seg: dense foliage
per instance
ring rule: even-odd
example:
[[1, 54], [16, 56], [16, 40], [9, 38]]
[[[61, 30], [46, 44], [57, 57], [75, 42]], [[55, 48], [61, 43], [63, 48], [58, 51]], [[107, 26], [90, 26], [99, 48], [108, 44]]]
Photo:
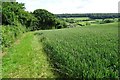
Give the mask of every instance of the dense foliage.
[[28, 27], [32, 27], [34, 23], [37, 19], [31, 14], [28, 12], [23, 9], [25, 9], [24, 4], [16, 2], [3, 2], [2, 5], [2, 24], [5, 25], [16, 25], [17, 21], [18, 22], [27, 27], [28, 29]]
[[[56, 26], [59, 26], [61, 24], [60, 21], [61, 20], [57, 20], [59, 19], [53, 14], [44, 9], [38, 9], [33, 12], [33, 13], [38, 20], [37, 24], [37, 28], [40, 29], [51, 29]], [[61, 28], [62, 28], [62, 27], [61, 26]]]
[[40, 39], [44, 44], [45, 46], [45, 50], [53, 63], [58, 72], [62, 74], [63, 77], [68, 77], [91, 78], [118, 78], [119, 75], [118, 70], [120, 66], [119, 67], [118, 61], [119, 57], [118, 56], [118, 30], [117, 23], [113, 23], [115, 24], [109, 24], [99, 25], [89, 26], [78, 28], [65, 29], [61, 30], [47, 31], [41, 31], [37, 33], [35, 33], [39, 35]]
[[21, 34], [25, 32], [25, 28], [22, 28], [24, 27], [20, 24], [17, 24], [17, 26], [8, 25], [6, 26], [0, 26], [0, 30], [1, 30], [0, 34], [2, 34], [2, 40], [1, 38], [2, 43], [2, 47], [1, 45], [3, 52], [4, 50], [4, 49], [11, 46], [11, 45], [16, 39], [17, 38], [21, 35], [23, 35]]

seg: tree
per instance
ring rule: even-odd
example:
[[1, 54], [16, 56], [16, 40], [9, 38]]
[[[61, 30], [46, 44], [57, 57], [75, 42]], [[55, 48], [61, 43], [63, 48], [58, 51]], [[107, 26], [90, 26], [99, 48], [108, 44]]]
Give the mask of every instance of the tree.
[[13, 2], [3, 2], [2, 5], [2, 24], [5, 25], [17, 25], [17, 22], [21, 23], [23, 25], [27, 27], [25, 28], [33, 29], [34, 26], [35, 28], [36, 23], [35, 23], [37, 20], [37, 18], [32, 15], [34, 14], [31, 14], [23, 9], [25, 9], [25, 8], [23, 3]]
[[38, 9], [33, 12], [34, 16], [38, 19], [38, 24], [37, 25], [38, 29], [50, 29], [54, 26], [55, 26], [57, 22], [56, 17], [55, 15], [51, 13], [44, 9]]
[[24, 8], [24, 4], [20, 4], [17, 2], [3, 2], [2, 5], [2, 24], [7, 25], [15, 25], [15, 23], [18, 19], [19, 13], [18, 15], [19, 10], [23, 10]]

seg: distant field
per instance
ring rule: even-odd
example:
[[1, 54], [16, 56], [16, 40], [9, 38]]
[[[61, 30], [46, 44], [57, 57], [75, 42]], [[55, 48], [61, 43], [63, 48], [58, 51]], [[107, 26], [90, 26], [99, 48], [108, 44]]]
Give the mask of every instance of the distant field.
[[120, 66], [118, 66], [118, 24], [116, 23], [109, 23], [111, 24], [94, 25], [77, 28], [64, 29], [56, 30], [48, 30], [36, 32], [37, 35], [38, 33], [41, 42], [43, 42], [45, 51], [51, 59], [52, 62], [57, 70], [62, 76], [69, 77], [78, 77], [97, 78], [103, 78], [105, 77], [118, 78], [118, 69]]
[[100, 24], [113, 23], [118, 21], [118, 18], [113, 18], [99, 19], [91, 19], [88, 17], [78, 17], [74, 18], [63, 18], [69, 25], [69, 23], [76, 26], [73, 27], [81, 26], [94, 25], [95, 25], [98, 24], [96, 25]]
[[[89, 17], [80, 17], [76, 18], [66, 18], [69, 19], [80, 20], [89, 20]], [[64, 19], [66, 19], [65, 17]]]

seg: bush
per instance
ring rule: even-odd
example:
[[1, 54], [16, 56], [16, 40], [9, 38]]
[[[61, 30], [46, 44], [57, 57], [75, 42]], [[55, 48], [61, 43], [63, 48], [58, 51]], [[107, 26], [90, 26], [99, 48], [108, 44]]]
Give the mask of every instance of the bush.
[[60, 19], [56, 19], [56, 23], [55, 27], [56, 29], [67, 28], [68, 27], [67, 22], [63, 21], [65, 20]]
[[100, 24], [110, 23], [114, 22], [114, 20], [107, 19], [99, 21]]
[[4, 52], [4, 49], [11, 46], [11, 45], [15, 40], [17, 38], [23, 33], [25, 32], [25, 27], [20, 26], [22, 25], [16, 26], [9, 25], [7, 26], [0, 26], [1, 30], [0, 34], [2, 34], [1, 40], [2, 44], [2, 48]]
[[33, 12], [34, 16], [38, 19], [37, 24], [37, 29], [39, 30], [40, 29], [44, 29], [42, 30], [47, 29], [52, 29], [52, 27], [56, 25], [56, 20], [57, 22], [56, 17], [53, 13], [52, 13], [44, 9], [38, 9]]
[[86, 22], [86, 25], [92, 25], [88, 22]]
[[110, 23], [115, 21], [107, 19], [103, 21], [105, 22], [103, 23]]

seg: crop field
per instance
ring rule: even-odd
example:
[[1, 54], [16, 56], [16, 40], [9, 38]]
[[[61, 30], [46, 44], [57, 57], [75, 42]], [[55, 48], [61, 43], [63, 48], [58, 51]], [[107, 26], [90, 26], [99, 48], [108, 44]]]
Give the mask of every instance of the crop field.
[[39, 40], [43, 43], [45, 51], [50, 58], [52, 63], [53, 63], [56, 70], [61, 76], [65, 77], [69, 77], [92, 78], [102, 78], [106, 77], [113, 78], [118, 78], [119, 74], [118, 72], [118, 68], [120, 67], [118, 64], [118, 24], [116, 23], [112, 23], [108, 24], [94, 25], [89, 26], [73, 28], [66, 29], [50, 30], [39, 31], [35, 33], [35, 34], [39, 36]]

